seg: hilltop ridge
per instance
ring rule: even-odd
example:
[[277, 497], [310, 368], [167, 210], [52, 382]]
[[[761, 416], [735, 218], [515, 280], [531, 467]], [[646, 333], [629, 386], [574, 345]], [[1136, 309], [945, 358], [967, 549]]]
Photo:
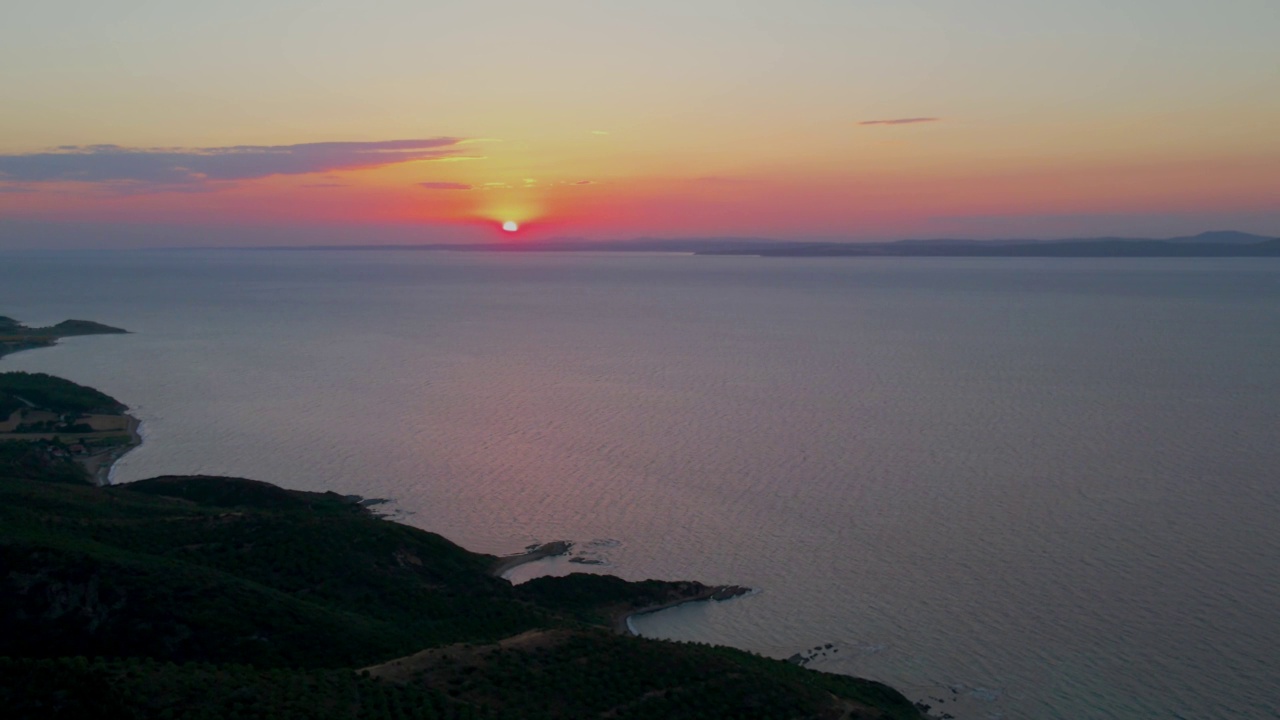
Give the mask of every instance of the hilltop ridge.
[[[308, 683], [345, 688], [345, 710], [329, 717], [707, 718], [920, 718], [919, 712], [904, 696], [881, 683], [822, 673], [726, 648], [672, 643], [617, 634], [602, 621], [623, 608], [707, 591], [700, 583], [632, 582], [601, 576], [571, 576], [515, 586], [489, 573], [500, 558], [466, 551], [441, 536], [378, 518], [352, 497], [295, 491], [243, 478], [167, 476], [109, 488], [6, 477], [0, 471], [0, 681], [0, 701], [10, 708], [119, 706], [135, 717], [158, 718], [179, 708], [189, 716], [218, 716], [228, 704], [241, 716], [269, 716], [287, 706], [307, 717], [324, 716], [329, 694], [303, 694]], [[398, 706], [369, 715], [370, 708], [390, 696]], [[361, 679], [354, 670], [375, 665], [374, 679]]]

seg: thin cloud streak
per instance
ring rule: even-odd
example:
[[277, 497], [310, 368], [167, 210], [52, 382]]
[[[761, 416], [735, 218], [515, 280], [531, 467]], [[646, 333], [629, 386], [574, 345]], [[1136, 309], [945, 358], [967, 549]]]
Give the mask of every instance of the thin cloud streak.
[[940, 122], [942, 118], [932, 117], [914, 117], [910, 118], [882, 119], [858, 122], [860, 126], [889, 125], [902, 125]]
[[421, 182], [416, 184], [419, 187], [429, 190], [459, 190], [464, 191], [473, 189], [472, 185], [463, 183], [447, 182]]
[[271, 146], [237, 146], [202, 148], [135, 148], [112, 145], [62, 146], [51, 152], [0, 155], [0, 179], [13, 182], [40, 183], [56, 182], [131, 183], [159, 186], [175, 186], [251, 180], [278, 175], [295, 175], [374, 168], [414, 161], [447, 159], [455, 155], [463, 139], [450, 137], [369, 142], [326, 142]]

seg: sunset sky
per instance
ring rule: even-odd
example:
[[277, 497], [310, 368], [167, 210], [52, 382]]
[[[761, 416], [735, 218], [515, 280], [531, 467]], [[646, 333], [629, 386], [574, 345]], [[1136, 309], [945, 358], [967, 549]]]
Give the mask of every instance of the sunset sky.
[[[219, 2], [46, 0], [7, 5], [0, 31], [0, 247], [358, 242], [469, 242], [501, 239], [729, 236], [861, 240], [919, 237], [1060, 237], [1107, 234], [1165, 236], [1225, 228], [1280, 236], [1280, 3], [1275, 0], [877, 0], [413, 1], [223, 0]], [[499, 230], [508, 219], [522, 224], [518, 234]]]

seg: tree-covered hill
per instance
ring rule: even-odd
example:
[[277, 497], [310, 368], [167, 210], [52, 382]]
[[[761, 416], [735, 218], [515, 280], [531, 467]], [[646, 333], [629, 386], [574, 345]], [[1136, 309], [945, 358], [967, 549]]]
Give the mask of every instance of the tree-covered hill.
[[303, 493], [236, 478], [168, 477], [105, 488], [49, 482], [38, 477], [0, 477], [0, 702], [9, 717], [93, 717], [106, 708], [119, 717], [620, 718], [920, 717], [904, 697], [884, 685], [818, 672], [728, 649], [648, 640], [615, 634], [600, 622], [622, 607], [643, 605], [702, 585], [575, 577], [543, 580], [519, 589], [489, 573], [497, 558], [466, 551], [440, 536], [377, 518], [352, 500], [332, 493]]
[[10, 353], [52, 345], [58, 338], [83, 335], [110, 334], [125, 334], [129, 331], [95, 322], [83, 320], [66, 320], [52, 326], [31, 328], [10, 317], [0, 315], [0, 357]]
[[117, 400], [95, 389], [43, 373], [12, 371], [0, 373], [0, 413], [5, 419], [14, 410], [29, 406], [62, 414], [102, 413], [109, 414], [124, 412], [127, 408]]
[[85, 469], [68, 458], [53, 456], [48, 452], [47, 443], [36, 443], [24, 441], [0, 441], [0, 477], [35, 479], [47, 482], [55, 482], [90, 485], [90, 478]]

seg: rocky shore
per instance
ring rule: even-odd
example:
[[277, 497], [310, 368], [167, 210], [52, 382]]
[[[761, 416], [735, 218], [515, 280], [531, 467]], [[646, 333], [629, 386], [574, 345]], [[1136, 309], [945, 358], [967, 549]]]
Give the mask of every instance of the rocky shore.
[[490, 572], [495, 577], [503, 577], [515, 568], [528, 563], [548, 558], [567, 554], [573, 546], [573, 542], [565, 541], [555, 541], [546, 543], [529, 546], [524, 553], [516, 555], [500, 557], [493, 567]]
[[632, 618], [673, 608], [690, 603], [713, 601], [718, 602], [751, 594], [753, 589], [735, 585], [705, 586], [700, 583], [681, 583], [682, 587], [675, 591], [672, 598], [666, 601], [623, 612], [613, 618], [613, 627], [616, 632], [624, 634], [638, 635], [631, 623]]

